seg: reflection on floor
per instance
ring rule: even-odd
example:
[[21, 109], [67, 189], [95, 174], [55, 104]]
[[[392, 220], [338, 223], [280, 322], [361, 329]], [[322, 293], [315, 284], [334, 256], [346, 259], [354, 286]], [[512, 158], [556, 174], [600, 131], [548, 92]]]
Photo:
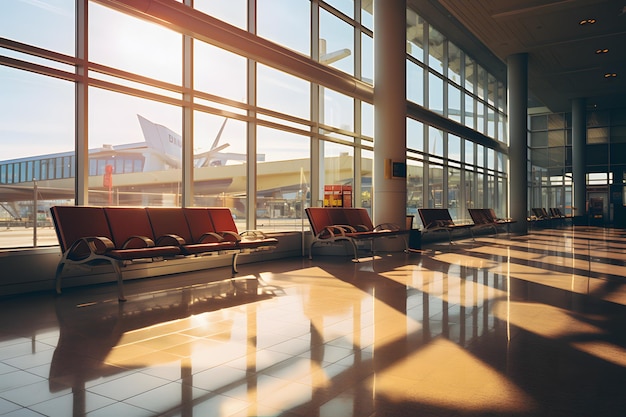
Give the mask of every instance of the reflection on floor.
[[[626, 232], [612, 229], [570, 228], [539, 230], [523, 237], [491, 236], [429, 246], [423, 253], [380, 254], [353, 263], [348, 257], [299, 258], [240, 266], [240, 276], [231, 282], [227, 269], [127, 282], [128, 302], [117, 303], [115, 284], [66, 290], [60, 298], [48, 293], [0, 299], [0, 415], [11, 416], [360, 416], [626, 416]], [[206, 276], [224, 277], [223, 281], [207, 283]]]

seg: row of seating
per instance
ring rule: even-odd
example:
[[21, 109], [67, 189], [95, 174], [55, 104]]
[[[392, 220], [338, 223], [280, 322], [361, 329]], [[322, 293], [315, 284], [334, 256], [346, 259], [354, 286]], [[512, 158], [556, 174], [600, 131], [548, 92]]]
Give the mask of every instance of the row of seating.
[[232, 275], [237, 274], [237, 256], [242, 253], [272, 249], [278, 244], [277, 239], [265, 236], [261, 231], [246, 231], [239, 233], [229, 208], [120, 207], [65, 206], [55, 206], [50, 209], [62, 254], [56, 272], [55, 280], [57, 293], [61, 293], [61, 277], [65, 265], [70, 264], [92, 265], [106, 263], [112, 266], [117, 277], [119, 301], [125, 301], [123, 286], [122, 267], [134, 263], [171, 259], [182, 259], [211, 254], [232, 254], [231, 265]]
[[404, 239], [405, 250], [409, 250], [406, 236], [409, 231], [394, 224], [387, 223], [374, 226], [367, 209], [352, 207], [310, 207], [305, 210], [310, 224], [313, 237], [309, 249], [309, 259], [312, 259], [312, 249], [315, 244], [334, 244], [340, 242], [347, 242], [353, 247], [354, 260], [358, 261], [358, 244], [362, 242], [370, 242], [370, 252], [374, 252], [374, 240], [381, 238], [395, 238], [400, 237]]
[[474, 238], [473, 231], [478, 229], [487, 228], [492, 228], [497, 235], [499, 227], [506, 227], [508, 233], [510, 233], [509, 226], [516, 222], [511, 219], [502, 219], [497, 217], [494, 210], [489, 208], [478, 208], [467, 209], [473, 222], [471, 223], [456, 224], [453, 220], [447, 208], [419, 208], [418, 212], [423, 226], [422, 233], [443, 231], [448, 233], [448, 238], [451, 244], [453, 231], [462, 230], [469, 231]]

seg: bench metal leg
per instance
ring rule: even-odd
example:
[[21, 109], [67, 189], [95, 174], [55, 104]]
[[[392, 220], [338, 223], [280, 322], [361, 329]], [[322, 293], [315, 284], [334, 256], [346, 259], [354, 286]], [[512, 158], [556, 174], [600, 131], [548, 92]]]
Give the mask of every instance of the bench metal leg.
[[[121, 270], [119, 262], [113, 261], [111, 262], [117, 276], [118, 297], [118, 301], [123, 302], [127, 301], [124, 292], [123, 283], [123, 279]], [[124, 261], [119, 261], [122, 262]]]
[[237, 260], [239, 253], [240, 252], [237, 252], [233, 254], [233, 255], [231, 263], [231, 277], [233, 277], [238, 273], [237, 264]]

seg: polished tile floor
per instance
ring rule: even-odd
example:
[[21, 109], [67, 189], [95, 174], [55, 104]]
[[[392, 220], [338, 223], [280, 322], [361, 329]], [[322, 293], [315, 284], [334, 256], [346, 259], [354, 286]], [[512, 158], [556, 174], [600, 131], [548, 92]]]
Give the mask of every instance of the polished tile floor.
[[589, 227], [536, 230], [527, 236], [488, 236], [430, 245], [421, 253], [394, 253], [362, 258], [358, 264], [343, 256], [300, 258], [241, 265], [238, 279], [207, 283], [206, 276], [228, 278], [227, 269], [127, 282], [128, 302], [118, 304], [114, 284], [68, 289], [59, 297], [46, 293], [0, 299], [0, 416], [321, 416], [626, 416], [626, 231]]

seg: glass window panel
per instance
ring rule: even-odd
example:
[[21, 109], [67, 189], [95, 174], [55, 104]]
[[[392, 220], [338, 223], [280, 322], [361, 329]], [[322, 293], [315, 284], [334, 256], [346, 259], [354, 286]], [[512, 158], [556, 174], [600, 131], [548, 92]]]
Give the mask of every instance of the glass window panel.
[[495, 114], [494, 110], [490, 107], [487, 106], [487, 136], [492, 137], [490, 138], [495, 138], [496, 132], [496, 125]]
[[429, 175], [428, 194], [428, 208], [443, 208], [445, 203], [445, 198], [443, 186], [443, 166], [430, 164], [428, 166]]
[[466, 127], [474, 128], [476, 122], [475, 118], [476, 116], [475, 112], [474, 107], [475, 102], [472, 96], [466, 93], [464, 96], [465, 105], [464, 112], [464, 122]]
[[548, 128], [548, 120], [547, 115], [536, 115], [530, 117], [530, 129], [534, 131], [539, 130], [547, 130]]
[[[296, 230], [302, 230], [304, 210], [310, 203], [310, 141], [309, 137], [261, 126], [257, 126], [257, 148], [258, 154], [264, 154], [266, 159], [257, 166], [257, 179], [256, 206], [257, 225], [258, 229], [273, 231]], [[243, 199], [238, 203], [242, 211], [244, 203]]]
[[[200, 112], [194, 112], [194, 167], [198, 168], [205, 167], [211, 167], [242, 164], [246, 162], [247, 127], [245, 122], [238, 120], [217, 115]], [[266, 155], [262, 155], [262, 161]]]
[[466, 208], [472, 208], [477, 207], [474, 203], [476, 200], [476, 173], [472, 171], [465, 171], [464, 181], [465, 185], [465, 192], [464, 192]]
[[374, 107], [369, 103], [361, 102], [361, 134], [368, 137], [373, 139], [374, 135]]
[[245, 30], [247, 27], [247, 0], [193, 0], [193, 7], [209, 15]]
[[93, 2], [89, 2], [89, 59], [94, 62], [159, 80], [180, 85], [182, 78], [182, 35], [153, 23], [130, 16], [105, 7]]
[[484, 149], [486, 148], [482, 145], [478, 144], [476, 144], [476, 163], [477, 167], [482, 168], [486, 167], [485, 166], [484, 156], [485, 154]]
[[424, 27], [425, 21], [416, 13], [412, 10], [408, 9], [407, 12], [407, 53], [422, 62], [424, 61]]
[[548, 148], [549, 161], [550, 167], [563, 167], [565, 160], [565, 148], [560, 146], [558, 147], [554, 147]]
[[367, 28], [373, 29], [373, 1], [364, 1], [360, 3], [362, 8], [361, 11], [361, 24]]
[[424, 151], [424, 131], [422, 123], [410, 118], [407, 118], [407, 148], [414, 151]]
[[245, 102], [247, 94], [247, 62], [245, 58], [209, 44], [196, 40], [194, 43], [194, 89], [236, 101]]
[[417, 64], [407, 59], [407, 100], [411, 101], [415, 103], [424, 106], [424, 78], [423, 68]]
[[609, 129], [604, 127], [599, 128], [587, 128], [587, 144], [592, 144], [609, 143]]
[[487, 94], [488, 104], [494, 106], [496, 101], [497, 91], [498, 85], [496, 80], [494, 76], [490, 74], [487, 74], [487, 90], [488, 90]]
[[361, 80], [369, 84], [373, 85], [374, 73], [374, 50], [373, 41], [372, 37], [362, 32], [361, 37], [362, 42], [361, 45]]
[[502, 82], [498, 82], [498, 102], [497, 107], [499, 112], [505, 112], [506, 108], [507, 108], [506, 103], [506, 89], [503, 83]]
[[307, 0], [257, 0], [257, 31], [258, 35], [286, 47], [304, 54], [310, 57], [310, 36], [311, 32], [310, 17], [310, 2]]
[[473, 165], [475, 164], [474, 157], [474, 150], [475, 144], [469, 140], [465, 140], [465, 147], [464, 145], [465, 153], [465, 158], [464, 162], [467, 164]]
[[445, 37], [441, 33], [431, 26], [429, 25], [428, 31], [429, 43], [429, 59], [428, 64], [430, 68], [438, 72], [438, 73], [443, 74], [444, 49]]
[[461, 92], [459, 88], [452, 84], [447, 84], [448, 92], [448, 117], [460, 123], [461, 121]]
[[478, 173], [476, 175], [476, 184], [475, 182], [476, 188], [476, 207], [484, 207], [484, 174]]
[[591, 127], [592, 126], [609, 126], [609, 111], [593, 111], [588, 113], [587, 114], [587, 126]]
[[457, 135], [448, 134], [448, 158], [451, 160], [461, 162], [461, 140]]
[[548, 129], [564, 129], [565, 127], [565, 118], [563, 113], [560, 113], [556, 114], [549, 114], [548, 117]]
[[[247, 127], [245, 122], [233, 119], [225, 119], [224, 117], [200, 112], [194, 112], [194, 185], [193, 206], [225, 206], [230, 208], [240, 226], [245, 227], [244, 223], [246, 218], [245, 199], [247, 194], [246, 183], [246, 147]], [[266, 157], [263, 153], [258, 159], [262, 162]], [[220, 146], [227, 146], [219, 150]]]
[[491, 170], [495, 170], [495, 153], [494, 149], [488, 148], [487, 151], [487, 168]]
[[[0, 184], [17, 184], [26, 188], [34, 186], [33, 180], [41, 181], [50, 178], [54, 180], [38, 184], [38, 207], [48, 213], [47, 208], [54, 204], [74, 203], [74, 180], [67, 176], [54, 179], [56, 168], [56, 159], [50, 155], [60, 155], [61, 162], [74, 151], [74, 103], [75, 91], [74, 84], [66, 81], [6, 67], [0, 65], [0, 147]], [[33, 219], [33, 198], [27, 197], [23, 199], [3, 199], [2, 203], [8, 203], [13, 208], [16, 216], [26, 220]], [[32, 233], [18, 237], [6, 234], [0, 236], [0, 247], [31, 247], [35, 244]], [[38, 229], [36, 244], [40, 246], [58, 244], [53, 228]]]
[[[417, 208], [424, 208], [423, 201], [423, 193], [424, 177], [423, 172], [424, 170], [422, 161], [407, 160], [407, 214], [417, 215]], [[417, 223], [413, 224], [417, 226]]]
[[531, 149], [531, 161], [533, 166], [545, 168], [549, 167], [549, 162], [547, 149]]
[[112, 187], [105, 187], [103, 182], [95, 182], [89, 189], [89, 204], [104, 205], [177, 206], [181, 204], [181, 180], [182, 146], [181, 109], [171, 105], [91, 87], [89, 93], [89, 160], [95, 162], [95, 172], [91, 171], [91, 175], [104, 175], [107, 165], [114, 165], [114, 160], [121, 157], [133, 160], [143, 160], [143, 168], [141, 175], [113, 172]]
[[[327, 185], [332, 185], [353, 186], [354, 182], [354, 147], [347, 146], [327, 141], [322, 141], [323, 153], [323, 183], [320, 178], [320, 184]], [[347, 200], [343, 200], [343, 205], [348, 204]], [[352, 205], [352, 201], [349, 204]]]
[[461, 181], [461, 172], [458, 168], [448, 167], [447, 172], [447, 179], [448, 183], [447, 188], [447, 204], [450, 214], [453, 219], [457, 219], [465, 221], [467, 216], [466, 211], [462, 204], [462, 197], [461, 193], [463, 188]]
[[349, 17], [352, 18], [354, 17], [354, 0], [325, 0], [325, 2]]
[[477, 89], [476, 93], [479, 98], [484, 100], [486, 98], [485, 96], [485, 92], [487, 88], [487, 81], [486, 79], [487, 73], [485, 69], [479, 65], [477, 65]]
[[334, 67], [352, 75], [354, 74], [354, 56], [353, 52], [354, 42], [354, 27], [336, 16], [320, 8], [320, 63]]
[[495, 115], [498, 119], [497, 127], [498, 131], [498, 140], [507, 144], [508, 144], [507, 130], [505, 117], [500, 114]]
[[548, 141], [547, 145], [551, 147], [560, 146], [564, 146], [565, 144], [565, 130], [553, 130], [548, 132]]
[[2, 151], [1, 159], [7, 160], [37, 155], [48, 154], [61, 151], [71, 151], [74, 147], [74, 85], [68, 82], [2, 66], [0, 66], [0, 124]]
[[51, 50], [72, 56], [75, 52], [75, 0], [55, 0], [53, 1], [3, 1], [0, 16], [0, 36], [5, 38]]
[[428, 98], [428, 108], [436, 113], [443, 114], [443, 98], [444, 94], [443, 87], [443, 81], [440, 77], [433, 73], [429, 73]]
[[257, 104], [261, 107], [309, 120], [310, 116], [310, 84], [306, 81], [283, 72], [258, 63], [257, 68]]
[[485, 113], [484, 115], [485, 109], [485, 104], [482, 102], [478, 101], [477, 103], [476, 110], [477, 110], [476, 115], [476, 124], [477, 122], [476, 130], [482, 133], [486, 133], [485, 130], [485, 117], [484, 119]]
[[440, 130], [429, 126], [428, 131], [428, 138], [429, 142], [428, 153], [435, 156], [444, 157], [444, 141], [443, 132]]
[[462, 56], [461, 49], [452, 42], [448, 41], [448, 78], [461, 86], [462, 62]]
[[[360, 198], [353, 194], [354, 198], [353, 205], [367, 208], [371, 217], [372, 215], [371, 209], [372, 205], [372, 181], [373, 163], [374, 155], [372, 150], [361, 149], [361, 165], [360, 188], [361, 186]], [[356, 178], [357, 182], [358, 178]]]
[[352, 132], [354, 131], [354, 100], [350, 97], [327, 88], [321, 88], [320, 93], [322, 96], [320, 102], [323, 108], [320, 114], [324, 117], [320, 122], [324, 125], [330, 126]]
[[476, 65], [473, 59], [466, 55], [465, 56], [465, 72], [464, 76], [465, 80], [465, 89], [472, 93], [474, 92]]

